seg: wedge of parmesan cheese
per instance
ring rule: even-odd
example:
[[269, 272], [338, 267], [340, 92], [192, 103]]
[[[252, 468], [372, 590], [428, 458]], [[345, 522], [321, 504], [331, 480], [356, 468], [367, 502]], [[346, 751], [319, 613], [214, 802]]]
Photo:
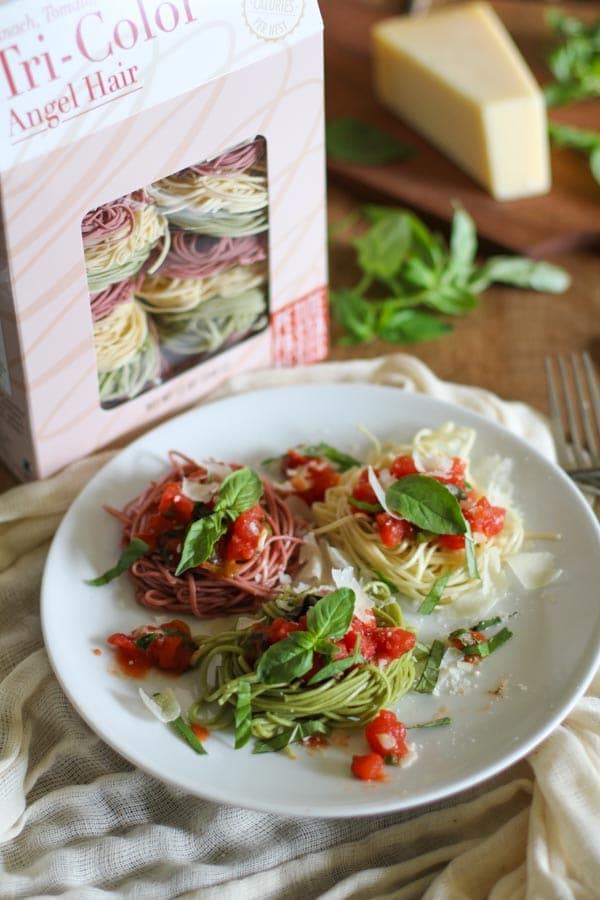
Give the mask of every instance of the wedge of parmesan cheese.
[[546, 111], [542, 94], [531, 72], [501, 21], [487, 3], [476, 2], [449, 6], [425, 15], [395, 17], [381, 21], [373, 29], [374, 78], [376, 93], [381, 102], [412, 126], [499, 200], [516, 199], [547, 192], [551, 186]]

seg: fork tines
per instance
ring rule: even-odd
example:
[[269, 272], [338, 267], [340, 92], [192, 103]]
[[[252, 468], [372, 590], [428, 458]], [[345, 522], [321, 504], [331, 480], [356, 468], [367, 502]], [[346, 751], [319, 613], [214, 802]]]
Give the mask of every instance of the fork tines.
[[600, 478], [600, 388], [590, 355], [586, 352], [567, 356], [545, 357], [551, 427], [556, 444], [559, 461], [577, 480], [589, 482]]

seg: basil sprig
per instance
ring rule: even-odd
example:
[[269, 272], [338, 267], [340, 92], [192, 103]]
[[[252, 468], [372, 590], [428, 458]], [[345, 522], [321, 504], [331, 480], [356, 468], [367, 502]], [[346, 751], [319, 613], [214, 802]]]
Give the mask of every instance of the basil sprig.
[[437, 683], [439, 676], [440, 665], [445, 651], [445, 645], [442, 641], [435, 639], [428, 651], [422, 666], [413, 686], [414, 691], [420, 693], [432, 693]]
[[558, 40], [546, 60], [555, 80], [544, 88], [544, 93], [547, 105], [555, 106], [578, 100], [600, 96], [600, 73], [598, 63], [598, 53], [600, 46], [600, 17], [588, 24], [572, 16], [566, 15], [560, 11], [551, 11], [546, 18]]
[[217, 542], [227, 531], [229, 525], [258, 502], [263, 492], [263, 485], [258, 475], [251, 468], [242, 468], [228, 474], [221, 484], [217, 500], [211, 513], [193, 522], [188, 529], [183, 546], [181, 558], [175, 573], [178, 576], [188, 569], [201, 564], [209, 558]]
[[139, 538], [134, 537], [123, 550], [115, 566], [93, 579], [85, 581], [87, 584], [93, 586], [101, 586], [106, 584], [113, 580], [129, 569], [133, 563], [142, 557], [149, 549], [149, 545]]
[[312, 735], [317, 734], [329, 734], [329, 726], [319, 719], [309, 719], [296, 722], [291, 726], [280, 731], [272, 738], [265, 740], [256, 740], [253, 747], [253, 753], [275, 752], [283, 749], [292, 743], [299, 742]]
[[301, 451], [304, 455], [325, 458], [334, 465], [341, 471], [344, 472], [351, 468], [360, 466], [362, 464], [353, 457], [338, 450], [334, 447], [324, 442], [317, 443], [319, 444], [302, 446]]
[[357, 286], [336, 288], [330, 292], [332, 314], [345, 332], [340, 343], [353, 344], [369, 342], [378, 339], [393, 343], [411, 343], [438, 338], [454, 328], [447, 317], [464, 316], [479, 306], [479, 294], [494, 282], [550, 293], [562, 293], [570, 284], [569, 276], [564, 270], [545, 262], [517, 256], [495, 256], [479, 266], [476, 261], [478, 243], [474, 221], [466, 211], [458, 206], [454, 208], [449, 243], [433, 232], [412, 212], [401, 208], [369, 206], [363, 210], [363, 218], [369, 223], [366, 232], [354, 239], [357, 263], [362, 273]]
[[435, 608], [442, 598], [443, 592], [450, 577], [450, 572], [437, 578], [426, 596], [418, 608], [417, 613], [424, 615], [429, 615]]
[[426, 475], [414, 474], [398, 479], [387, 488], [385, 496], [387, 505], [394, 511], [422, 530], [434, 534], [465, 534], [467, 524], [456, 497], [440, 482]]
[[357, 164], [370, 165], [382, 164], [403, 159], [412, 155], [415, 151], [410, 147], [402, 144], [389, 134], [376, 127], [353, 117], [346, 117], [329, 120], [326, 125], [326, 149], [328, 157], [332, 160]]
[[347, 588], [340, 588], [319, 600], [307, 613], [307, 631], [294, 631], [286, 637], [270, 646], [260, 658], [256, 671], [257, 680], [265, 684], [287, 684], [296, 678], [302, 677], [312, 668], [315, 651], [330, 659], [335, 649], [332, 641], [339, 640], [348, 632], [353, 616], [355, 599], [353, 590]]

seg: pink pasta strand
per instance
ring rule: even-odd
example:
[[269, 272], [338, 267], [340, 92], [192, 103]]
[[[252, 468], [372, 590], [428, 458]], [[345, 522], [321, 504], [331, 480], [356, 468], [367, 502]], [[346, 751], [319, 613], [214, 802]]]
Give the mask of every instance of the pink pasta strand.
[[[235, 238], [229, 237], [218, 239], [207, 237], [184, 231], [178, 231], [172, 234], [171, 247], [165, 260], [155, 273], [169, 277], [185, 279], [205, 277], [225, 270], [235, 265], [249, 265], [267, 258], [266, 236], [256, 235]], [[148, 265], [152, 269], [152, 258]]]

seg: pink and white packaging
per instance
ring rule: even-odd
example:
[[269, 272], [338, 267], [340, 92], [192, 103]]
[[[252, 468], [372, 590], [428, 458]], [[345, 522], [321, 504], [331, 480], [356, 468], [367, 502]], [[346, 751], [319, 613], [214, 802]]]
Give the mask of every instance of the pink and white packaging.
[[[138, 431], [197, 400], [230, 374], [248, 368], [302, 364], [324, 358], [328, 349], [322, 29], [317, 0], [76, 0], [55, 4], [42, 0], [16, 0], [0, 4], [0, 383], [0, 457], [20, 479], [45, 478], [74, 459]], [[268, 210], [268, 316], [265, 328], [113, 406], [101, 403], [90, 299], [82, 241], [82, 220], [90, 211], [258, 137], [265, 139], [267, 154]]]

